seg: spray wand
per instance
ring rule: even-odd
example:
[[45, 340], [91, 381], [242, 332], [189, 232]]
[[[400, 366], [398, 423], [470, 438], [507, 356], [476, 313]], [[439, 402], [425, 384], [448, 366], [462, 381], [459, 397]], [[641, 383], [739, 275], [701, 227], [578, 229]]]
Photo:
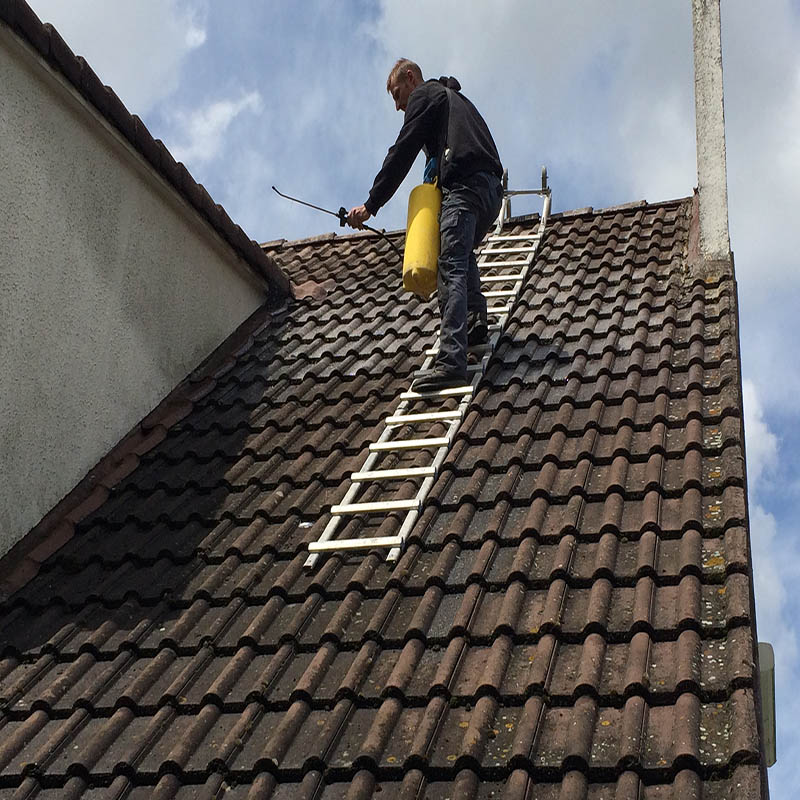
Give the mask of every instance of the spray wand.
[[[289, 200], [328, 214], [339, 219], [340, 227], [344, 227], [346, 223], [347, 211], [343, 206], [339, 208], [338, 213], [315, 205], [291, 196], [281, 193], [273, 184], [272, 189], [280, 196]], [[384, 238], [400, 259], [402, 261], [403, 257], [400, 251], [392, 241], [388, 238], [384, 232], [363, 224], [363, 228]]]

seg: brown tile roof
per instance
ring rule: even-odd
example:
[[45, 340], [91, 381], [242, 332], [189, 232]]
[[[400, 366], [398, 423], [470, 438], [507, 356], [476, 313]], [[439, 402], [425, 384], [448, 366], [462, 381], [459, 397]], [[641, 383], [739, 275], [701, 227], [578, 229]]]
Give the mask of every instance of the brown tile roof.
[[[505, 798], [655, 800], [760, 797], [765, 776], [757, 731], [757, 693], [738, 364], [736, 293], [732, 273], [696, 279], [686, 265], [693, 202], [682, 201], [552, 216], [539, 256], [399, 563], [387, 566], [382, 553], [327, 557], [314, 573], [303, 571], [307, 543], [318, 538], [346, 485], [434, 338], [435, 308], [400, 293], [399, 266], [385, 243], [367, 234], [267, 245], [294, 282], [323, 288], [266, 318], [225, 365], [197, 379], [190, 409], [79, 524], [35, 578], [0, 607], [0, 792], [41, 791], [37, 797], [138, 798]], [[351, 521], [340, 536], [392, 533], [399, 520]], [[536, 228], [536, 216], [514, 221], [514, 233]]]
[[161, 140], [154, 139], [139, 117], [131, 114], [109, 86], [105, 86], [83, 58], [74, 55], [68, 45], [50, 24], [43, 24], [24, 0], [0, 0], [0, 25], [5, 24], [21, 38], [28, 42], [50, 66], [66, 78], [72, 85], [139, 153], [217, 232], [265, 283], [273, 302], [290, 295], [291, 289], [289, 282], [270, 256], [237, 225], [231, 220], [222, 206], [215, 204], [203, 185], [196, 182], [182, 163], [175, 161]]

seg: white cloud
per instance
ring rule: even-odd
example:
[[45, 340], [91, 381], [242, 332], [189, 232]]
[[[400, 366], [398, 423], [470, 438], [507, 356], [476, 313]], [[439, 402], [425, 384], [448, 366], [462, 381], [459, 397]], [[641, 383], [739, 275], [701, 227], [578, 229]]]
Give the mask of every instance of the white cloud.
[[764, 418], [762, 404], [756, 386], [751, 379], [743, 379], [743, 398], [747, 455], [748, 485], [752, 496], [759, 490], [762, 478], [774, 472], [778, 462], [778, 440], [776, 436], [769, 428]]
[[751, 539], [753, 558], [754, 587], [760, 639], [771, 641], [776, 650], [776, 659], [784, 665], [784, 675], [791, 666], [795, 668], [798, 656], [796, 627], [788, 615], [788, 597], [785, 565], [781, 557], [777, 523], [774, 516], [757, 503], [751, 503], [750, 508]]
[[800, 654], [797, 624], [798, 605], [788, 588], [796, 583], [798, 577], [796, 567], [791, 566], [798, 556], [796, 548], [787, 549], [787, 538], [781, 536], [776, 518], [758, 504], [750, 503], [751, 538], [758, 635], [760, 641], [768, 641], [773, 646], [775, 657], [776, 713], [778, 766], [771, 771], [770, 781], [774, 793], [782, 797], [791, 794], [781, 789], [796, 786], [798, 778], [798, 763], [789, 755], [797, 752], [800, 742], [795, 723], [800, 713], [800, 697], [796, 690], [798, 675], [800, 671]]
[[132, 113], [144, 116], [160, 102], [176, 91], [180, 82], [180, 69], [187, 55], [206, 41], [205, 17], [207, 8], [205, 0], [194, 2], [187, 0], [137, 0], [133, 2], [109, 2], [105, 0], [30, 0], [31, 7], [43, 21], [52, 23], [74, 52], [84, 57], [103, 82], [111, 86]]
[[[631, 199], [663, 200], [686, 196], [696, 181], [694, 136], [686, 135], [687, 130], [691, 132], [694, 121], [685, 91], [674, 85], [648, 104], [645, 114], [641, 104], [633, 104], [621, 114], [620, 139], [628, 143], [629, 150], [627, 170], [631, 187]], [[677, 130], [682, 134], [673, 135]]]
[[176, 143], [169, 148], [175, 158], [187, 164], [201, 164], [212, 160], [218, 156], [223, 147], [226, 132], [233, 121], [245, 111], [259, 113], [263, 105], [260, 93], [255, 90], [242, 95], [238, 100], [221, 100], [213, 102], [204, 107], [190, 111], [181, 110], [173, 112], [172, 119], [175, 130], [173, 135]]
[[763, 490], [771, 488], [765, 481], [777, 473], [779, 462], [779, 444], [777, 436], [771, 431], [764, 417], [759, 391], [753, 381], [745, 379], [743, 383], [743, 396], [747, 457], [750, 529], [753, 562], [754, 588], [760, 638], [773, 642], [776, 652], [776, 660], [787, 669], [797, 667], [797, 631], [788, 613], [790, 595], [787, 588], [793, 581], [793, 558], [787, 558], [787, 553], [781, 551], [785, 547], [775, 515], [764, 508], [759, 499]]
[[785, 509], [781, 521], [761, 503], [761, 495], [786, 494], [791, 480], [784, 477], [786, 469], [781, 463], [778, 437], [771, 431], [764, 415], [760, 388], [746, 378], [743, 382], [743, 396], [747, 445], [750, 535], [758, 638], [773, 645], [775, 656], [776, 715], [779, 770], [772, 773], [772, 787], [796, 785], [798, 766], [786, 757], [800, 745], [794, 721], [800, 714], [800, 698], [795, 690], [800, 669], [800, 649], [798, 645], [798, 602], [791, 589], [800, 578], [800, 554], [797, 543], [797, 528], [792, 511]]
[[187, 30], [184, 41], [186, 45], [189, 49], [194, 49], [201, 46], [206, 42], [207, 36], [206, 30], [201, 27], [195, 27], [194, 25], [190, 25]]
[[785, 333], [796, 321], [796, 309], [800, 302], [800, 282], [794, 238], [796, 210], [800, 205], [800, 147], [797, 135], [800, 123], [800, 14], [786, 0], [770, 0], [757, 15], [742, 3], [723, 4], [723, 46], [731, 244], [735, 255], [742, 323], [741, 340], [744, 373], [760, 387], [761, 401], [768, 416], [772, 412], [796, 418], [800, 381], [793, 338]]

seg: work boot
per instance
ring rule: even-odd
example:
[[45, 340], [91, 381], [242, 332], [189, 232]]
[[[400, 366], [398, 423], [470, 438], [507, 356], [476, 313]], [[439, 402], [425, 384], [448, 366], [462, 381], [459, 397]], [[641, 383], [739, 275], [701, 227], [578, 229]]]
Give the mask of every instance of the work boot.
[[436, 366], [429, 375], [423, 376], [415, 379], [410, 386], [411, 390], [418, 393], [439, 391], [444, 389], [463, 386], [467, 384], [467, 378], [466, 373], [456, 372], [449, 372]]
[[488, 324], [487, 317], [483, 316], [476, 312], [469, 312], [467, 319], [467, 341], [468, 347], [472, 347], [486, 343], [488, 340]]

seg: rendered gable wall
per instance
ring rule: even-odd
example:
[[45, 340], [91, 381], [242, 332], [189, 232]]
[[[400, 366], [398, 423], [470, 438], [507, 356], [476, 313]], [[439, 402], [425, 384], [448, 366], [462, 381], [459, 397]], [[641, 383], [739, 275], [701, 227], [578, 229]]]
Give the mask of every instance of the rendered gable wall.
[[144, 416], [215, 347], [265, 301], [265, 287], [214, 230], [77, 92], [4, 24], [0, 25], [0, 364], [0, 556], [19, 540]]

